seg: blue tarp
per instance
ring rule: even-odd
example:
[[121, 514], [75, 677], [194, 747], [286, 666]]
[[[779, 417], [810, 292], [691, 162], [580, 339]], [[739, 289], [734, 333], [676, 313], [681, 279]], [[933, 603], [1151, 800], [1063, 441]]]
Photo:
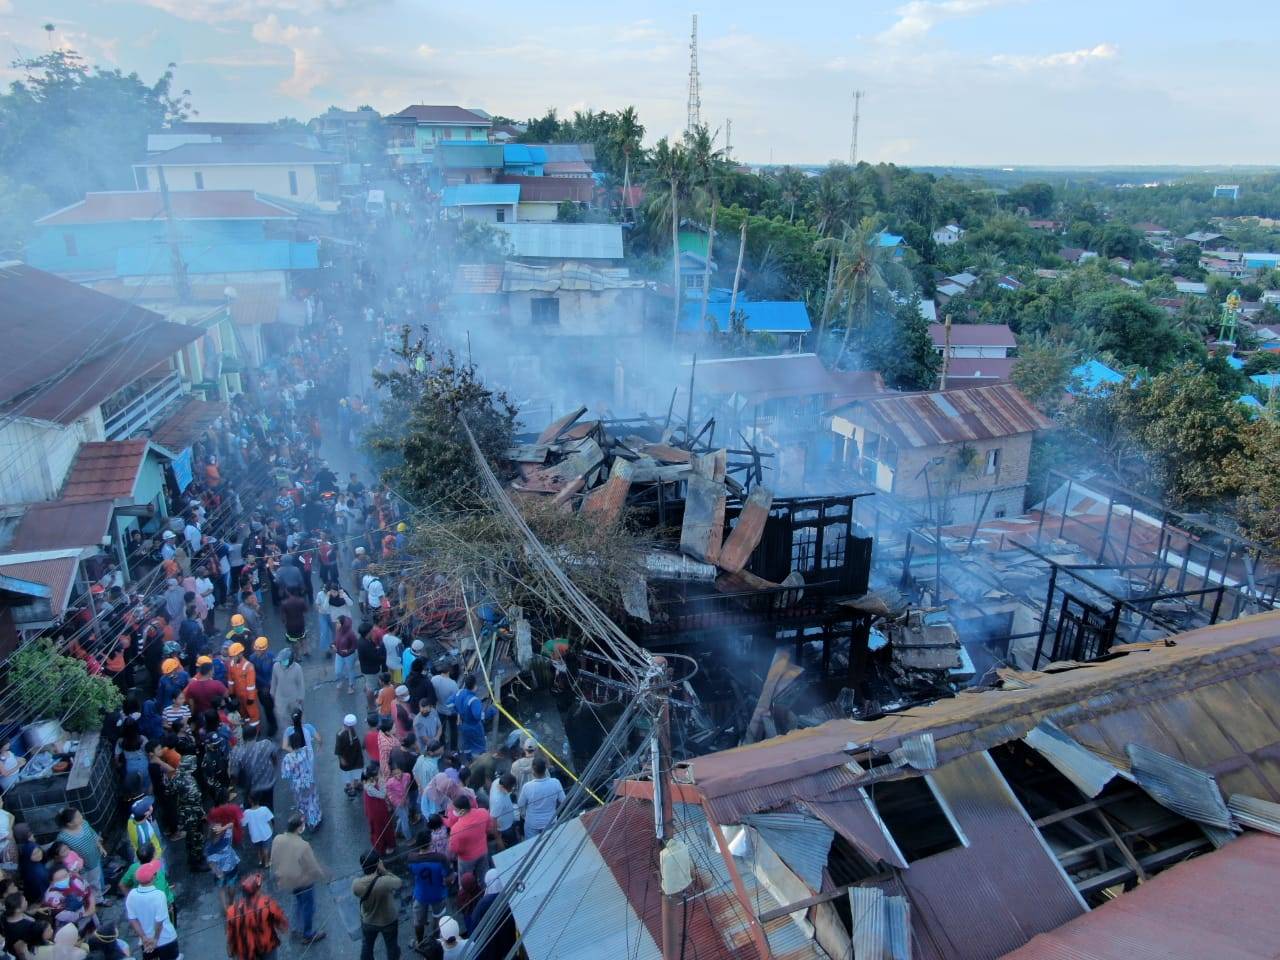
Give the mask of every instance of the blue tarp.
[[1227, 364], [1233, 369], [1238, 371], [1243, 369], [1245, 365], [1244, 361], [1237, 357], [1233, 356], [1228, 356], [1225, 358]]
[[1251, 380], [1269, 390], [1276, 387], [1280, 387], [1280, 373], [1268, 373], [1264, 374], [1256, 374], [1250, 377]]
[[[310, 241], [269, 240], [204, 244], [200, 243], [181, 244], [179, 250], [188, 274], [249, 273], [263, 271], [318, 269], [318, 243]], [[123, 247], [117, 252], [116, 273], [120, 277], [133, 276], [167, 275], [173, 270], [168, 245], [148, 244]]]
[[895, 247], [904, 243], [904, 238], [899, 235], [895, 235], [886, 231], [883, 231], [877, 235], [879, 245], [883, 247]]
[[[813, 329], [805, 304], [799, 301], [745, 301], [741, 297], [735, 307], [744, 313], [748, 332], [795, 333], [808, 333]], [[701, 307], [701, 299], [684, 302], [680, 328], [684, 332], [697, 331]], [[723, 333], [729, 330], [729, 305], [727, 301], [710, 300], [707, 305], [707, 317], [714, 320]]]
[[1088, 393], [1099, 389], [1105, 386], [1124, 382], [1124, 375], [1114, 370], [1102, 362], [1095, 360], [1089, 360], [1074, 368], [1071, 373], [1072, 382], [1066, 390], [1070, 393], [1084, 392]]

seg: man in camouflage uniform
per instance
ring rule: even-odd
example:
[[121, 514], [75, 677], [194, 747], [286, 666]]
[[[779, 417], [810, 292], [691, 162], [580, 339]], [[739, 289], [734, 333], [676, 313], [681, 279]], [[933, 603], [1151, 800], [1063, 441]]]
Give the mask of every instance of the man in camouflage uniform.
[[196, 872], [207, 870], [204, 854], [204, 828], [205, 814], [201, 793], [195, 776], [196, 760], [194, 755], [183, 756], [174, 781], [174, 791], [177, 801], [179, 822], [186, 835], [185, 839], [188, 869]]

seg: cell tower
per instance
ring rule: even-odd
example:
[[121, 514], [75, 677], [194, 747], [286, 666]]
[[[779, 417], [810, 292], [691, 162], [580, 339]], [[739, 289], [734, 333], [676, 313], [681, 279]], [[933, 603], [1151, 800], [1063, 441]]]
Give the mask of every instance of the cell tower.
[[865, 93], [860, 90], [855, 90], [852, 96], [853, 102], [852, 125], [851, 142], [849, 160], [851, 166], [856, 166], [857, 162], [858, 140], [858, 134], [860, 119], [860, 102]]
[[693, 13], [690, 46], [690, 62], [687, 123], [686, 132], [691, 133], [701, 124], [700, 113], [701, 102], [700, 95], [700, 80], [698, 66], [698, 48], [697, 39], [698, 15]]

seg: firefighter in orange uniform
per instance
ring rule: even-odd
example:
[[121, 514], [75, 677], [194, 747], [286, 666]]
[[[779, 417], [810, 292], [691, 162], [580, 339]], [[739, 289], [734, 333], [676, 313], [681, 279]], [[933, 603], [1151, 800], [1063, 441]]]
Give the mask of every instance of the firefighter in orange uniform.
[[228, 652], [232, 658], [228, 668], [228, 683], [229, 691], [238, 701], [242, 718], [247, 722], [256, 726], [260, 718], [259, 700], [256, 688], [256, 672], [254, 666], [244, 655], [244, 645], [238, 642], [231, 644]]

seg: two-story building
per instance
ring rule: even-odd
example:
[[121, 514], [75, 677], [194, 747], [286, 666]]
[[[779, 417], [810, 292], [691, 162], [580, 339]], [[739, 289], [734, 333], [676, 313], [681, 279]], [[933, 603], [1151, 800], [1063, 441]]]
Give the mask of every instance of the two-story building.
[[1016, 338], [1007, 324], [950, 324], [949, 351], [947, 349], [948, 339], [947, 326], [942, 323], [931, 323], [929, 327], [930, 337], [936, 352], [955, 358], [1006, 358], [1017, 345]]
[[326, 152], [290, 143], [211, 142], [189, 143], [150, 156], [132, 165], [138, 190], [160, 191], [162, 175], [168, 191], [232, 190], [251, 191], [269, 197], [277, 197], [323, 210], [336, 210], [339, 202], [339, 167], [343, 158]]
[[579, 206], [588, 206], [592, 203], [595, 191], [593, 181], [569, 178], [504, 174], [497, 178], [497, 183], [516, 185], [520, 188], [517, 219], [521, 221], [549, 222], [559, 219], [560, 204], [566, 202]]
[[175, 246], [186, 273], [207, 283], [274, 282], [284, 289], [292, 271], [318, 269], [318, 243], [300, 236], [297, 214], [282, 204], [247, 190], [170, 190], [167, 208], [158, 191], [131, 191], [90, 193], [82, 200], [35, 221], [36, 233], [28, 245], [28, 260], [33, 266], [69, 277], [87, 280], [119, 278], [136, 282], [173, 275]]
[[835, 457], [845, 468], [922, 515], [950, 524], [1022, 514], [1034, 432], [1053, 426], [1017, 389], [1007, 383], [952, 391], [886, 395], [855, 400], [834, 412], [831, 428], [839, 439]]
[[504, 145], [478, 142], [443, 141], [435, 145], [433, 157], [434, 175], [445, 185], [493, 183], [504, 170]]
[[932, 234], [932, 238], [935, 244], [943, 246], [949, 246], [958, 243], [966, 232], [963, 228], [956, 224], [948, 224], [934, 230]]
[[465, 183], [446, 187], [443, 192], [442, 207], [447, 215], [491, 223], [517, 223], [522, 187], [517, 184]]
[[[805, 336], [812, 331], [812, 324], [804, 301], [753, 301], [739, 295], [734, 309], [742, 314], [745, 330], [748, 335], [767, 335], [774, 338], [782, 352], [799, 350]], [[679, 330], [683, 334], [698, 336], [705, 334], [707, 324], [713, 323], [721, 334], [731, 333], [730, 301], [726, 299], [710, 299], [705, 306], [706, 325], [698, 326], [703, 313], [700, 290], [687, 292], [682, 308]]]
[[332, 108], [308, 122], [308, 128], [316, 137], [321, 149], [343, 158], [347, 162], [371, 162], [378, 155], [382, 142], [382, 129], [381, 118], [377, 112], [371, 109], [361, 109], [353, 111]]
[[384, 118], [387, 129], [387, 154], [399, 167], [431, 163], [437, 145], [442, 142], [454, 141], [488, 143], [493, 121], [482, 114], [454, 105], [419, 105], [412, 105], [397, 113]]

